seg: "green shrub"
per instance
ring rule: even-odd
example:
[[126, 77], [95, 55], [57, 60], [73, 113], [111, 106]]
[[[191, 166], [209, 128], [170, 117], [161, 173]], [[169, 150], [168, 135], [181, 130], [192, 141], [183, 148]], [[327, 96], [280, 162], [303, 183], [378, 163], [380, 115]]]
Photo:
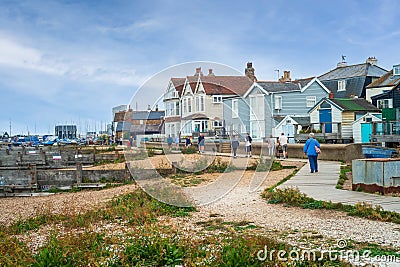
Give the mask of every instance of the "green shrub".
[[185, 147], [181, 149], [181, 152], [184, 154], [194, 154], [198, 152], [198, 149], [194, 146], [187, 146], [189, 147]]
[[340, 174], [336, 187], [338, 189], [343, 189], [343, 186], [346, 180], [348, 180], [347, 175], [347, 173], [352, 171], [352, 169], [351, 165], [347, 165], [345, 166], [341, 166]]
[[373, 206], [372, 204], [364, 203], [357, 203], [353, 206], [340, 203], [335, 203], [317, 200], [309, 197], [303, 193], [297, 188], [286, 188], [282, 189], [278, 188], [273, 189], [269, 188], [263, 192], [262, 196], [268, 200], [268, 203], [273, 204], [283, 203], [291, 206], [295, 206], [310, 209], [329, 209], [342, 211], [347, 212], [348, 215], [360, 217], [375, 220], [391, 222], [400, 224], [400, 214], [395, 212], [388, 211], [384, 211], [381, 206]]

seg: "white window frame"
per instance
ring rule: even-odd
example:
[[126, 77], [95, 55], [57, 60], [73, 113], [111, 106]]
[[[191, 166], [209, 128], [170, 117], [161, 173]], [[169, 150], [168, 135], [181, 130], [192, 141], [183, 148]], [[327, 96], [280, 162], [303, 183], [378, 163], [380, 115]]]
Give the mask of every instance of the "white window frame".
[[239, 117], [238, 113], [239, 115], [238, 110], [238, 101], [237, 99], [233, 99], [232, 102], [232, 118], [237, 118]]
[[214, 120], [213, 123], [213, 127], [216, 128], [221, 128], [222, 126], [222, 121], [216, 120]]
[[182, 103], [183, 101], [183, 114], [186, 114], [187, 112], [187, 98], [185, 98], [187, 97], [183, 98]]
[[282, 108], [282, 96], [276, 95], [274, 97], [274, 108], [277, 110], [281, 110]]
[[213, 95], [212, 99], [212, 103], [213, 103], [217, 104], [222, 103], [222, 96], [220, 95]]
[[307, 96], [306, 99], [306, 107], [310, 108], [315, 106], [316, 102], [316, 96]]
[[393, 75], [395, 76], [400, 75], [400, 65], [397, 65], [393, 66]]
[[241, 124], [241, 133], [244, 134], [242, 133], [247, 133], [247, 130], [245, 125], [243, 124]]
[[178, 101], [174, 103], [176, 104], [174, 106], [175, 110], [175, 115], [178, 116], [180, 115], [180, 102]]
[[250, 95], [249, 99], [250, 111], [250, 119], [251, 121], [256, 120], [255, 107], [256, 101], [256, 97], [254, 95]]
[[186, 99], [188, 99], [188, 113], [192, 113], [192, 100], [190, 97]]
[[339, 80], [338, 83], [337, 91], [346, 91], [346, 80]]
[[379, 109], [388, 108], [393, 108], [393, 99], [378, 99], [377, 102], [377, 106]]
[[198, 95], [197, 94], [194, 98], [195, 106], [194, 104], [195, 110], [194, 108], [195, 112], [198, 112], [200, 110], [200, 106], [199, 102], [200, 100]]
[[205, 112], [205, 95], [199, 95], [199, 110], [197, 111], [201, 112]]

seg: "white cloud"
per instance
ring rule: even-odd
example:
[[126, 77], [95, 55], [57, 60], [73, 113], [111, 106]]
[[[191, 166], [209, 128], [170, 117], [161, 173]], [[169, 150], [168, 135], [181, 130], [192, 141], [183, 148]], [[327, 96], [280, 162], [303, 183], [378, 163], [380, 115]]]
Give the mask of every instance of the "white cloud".
[[137, 21], [130, 24], [125, 25], [121, 26], [100, 26], [96, 28], [100, 32], [107, 34], [111, 33], [112, 34], [116, 34], [120, 35], [129, 36], [133, 35], [135, 36], [146, 31], [150, 31], [158, 28], [162, 25], [159, 20], [153, 19], [144, 19], [146, 20]]
[[[62, 77], [73, 80], [95, 82], [103, 82], [125, 86], [131, 86], [140, 85], [147, 77], [138, 75], [132, 66], [119, 66], [116, 63], [108, 64], [109, 58], [105, 57], [99, 59], [97, 55], [80, 55], [80, 51], [75, 51], [75, 54], [71, 56], [67, 55], [60, 55], [54, 56], [49, 53], [46, 53], [39, 50], [20, 43], [5, 35], [0, 35], [0, 64], [5, 67], [23, 69], [28, 71], [30, 70], [45, 74]], [[107, 66], [112, 65], [112, 67]]]

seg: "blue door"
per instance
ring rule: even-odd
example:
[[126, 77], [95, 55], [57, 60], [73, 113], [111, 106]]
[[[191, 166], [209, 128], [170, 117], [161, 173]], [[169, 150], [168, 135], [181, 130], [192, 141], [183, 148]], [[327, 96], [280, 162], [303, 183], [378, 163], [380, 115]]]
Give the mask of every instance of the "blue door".
[[361, 142], [364, 143], [369, 143], [370, 141], [370, 137], [372, 133], [372, 124], [370, 123], [361, 123]]
[[325, 133], [332, 133], [332, 110], [330, 109], [320, 109], [319, 112], [319, 119], [320, 123], [325, 123]]

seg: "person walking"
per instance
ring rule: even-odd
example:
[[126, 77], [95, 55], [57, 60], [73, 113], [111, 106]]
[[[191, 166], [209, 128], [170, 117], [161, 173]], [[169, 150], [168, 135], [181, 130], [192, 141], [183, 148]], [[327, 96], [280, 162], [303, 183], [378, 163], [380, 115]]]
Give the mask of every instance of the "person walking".
[[169, 135], [167, 139], [168, 149], [171, 150], [172, 145], [173, 141], [172, 137]]
[[269, 156], [273, 157], [274, 156], [275, 148], [275, 144], [276, 140], [275, 139], [271, 134], [268, 140], [268, 146]]
[[191, 140], [189, 136], [187, 136], [185, 140], [185, 144], [187, 148], [188, 147], [192, 145], [192, 144]]
[[282, 131], [280, 138], [279, 136], [279, 142], [282, 148], [283, 154], [283, 158], [286, 159], [288, 158], [288, 154], [287, 149], [288, 139]]
[[245, 140], [246, 138], [245, 150], [247, 154], [247, 157], [251, 157], [251, 147], [252, 139], [250, 135], [248, 134], [250, 133], [246, 133], [246, 137]]
[[131, 135], [129, 139], [129, 147], [132, 148], [134, 139], [132, 135]]
[[199, 150], [200, 153], [204, 153], [205, 142], [205, 138], [203, 133], [201, 133], [198, 138], [198, 142]]
[[318, 160], [318, 155], [320, 152], [320, 145], [318, 141], [314, 138], [314, 133], [310, 133], [309, 135], [309, 139], [306, 142], [304, 146], [303, 151], [306, 156], [308, 156], [310, 167], [310, 171], [311, 173], [318, 172], [318, 163], [317, 158]]
[[235, 159], [237, 156], [237, 150], [239, 146], [239, 141], [237, 136], [235, 135], [233, 138], [232, 142], [231, 140], [231, 146], [233, 151], [233, 155]]
[[179, 146], [180, 140], [179, 135], [176, 135], [175, 137], [174, 144], [175, 142], [175, 147], [177, 151], [179, 150]]

